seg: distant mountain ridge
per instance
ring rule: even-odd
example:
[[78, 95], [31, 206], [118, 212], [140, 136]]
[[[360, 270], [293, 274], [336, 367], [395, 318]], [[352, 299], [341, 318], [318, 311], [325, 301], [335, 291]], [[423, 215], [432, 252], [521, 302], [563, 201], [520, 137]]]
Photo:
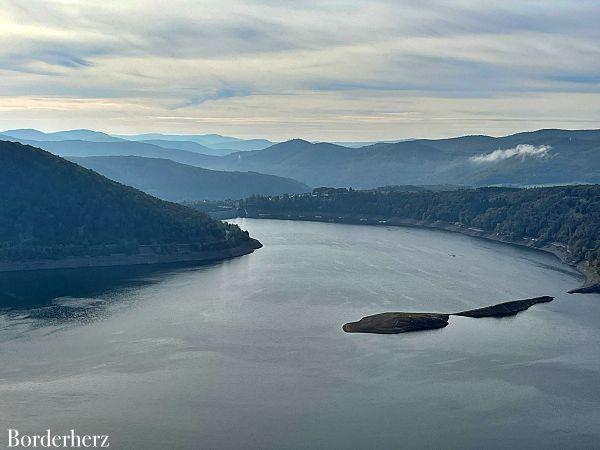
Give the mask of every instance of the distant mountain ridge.
[[119, 135], [118, 137], [132, 141], [164, 140], [169, 141], [184, 141], [193, 142], [215, 150], [228, 150], [237, 151], [260, 150], [269, 147], [275, 143], [265, 139], [242, 139], [229, 136], [224, 136], [217, 134], [191, 135], [183, 135], [152, 133], [133, 135]]
[[210, 148], [193, 141], [173, 141], [157, 139], [153, 139], [151, 140], [147, 140], [133, 141], [141, 143], [155, 145], [163, 148], [183, 150], [201, 154], [217, 156], [221, 156], [235, 152], [234, 150]]
[[[67, 141], [20, 141], [33, 144], [58, 154], [68, 156], [107, 156], [126, 155], [169, 159], [181, 163], [215, 170], [265, 173], [294, 179], [309, 185], [351, 186], [359, 188], [371, 188], [384, 185], [418, 185], [453, 184], [473, 186], [494, 185], [526, 185], [600, 182], [600, 130], [573, 130], [545, 129], [499, 137], [475, 135], [443, 139], [414, 139], [390, 143], [382, 142], [358, 148], [352, 148], [330, 143], [313, 143], [299, 139], [275, 144], [260, 150], [247, 150], [224, 154], [201, 154], [201, 144], [183, 140], [178, 135], [140, 135], [146, 138], [162, 136], [173, 140], [168, 143], [127, 141], [111, 142]], [[228, 137], [209, 135], [214, 145], [226, 146]], [[191, 135], [184, 138], [204, 137], [208, 135]], [[169, 144], [179, 148], [166, 148]], [[245, 141], [235, 140], [236, 145]]]
[[86, 129], [71, 130], [45, 133], [34, 129], [16, 129], [14, 130], [7, 130], [2, 132], [3, 135], [21, 140], [50, 141], [79, 140], [85, 140], [97, 142], [116, 142], [124, 140], [105, 133]]
[[109, 156], [136, 156], [156, 158], [166, 158], [184, 164], [199, 166], [204, 166], [219, 156], [201, 154], [191, 151], [168, 148], [161, 147], [157, 145], [141, 142], [130, 141], [106, 142], [99, 142], [78, 140], [64, 141], [49, 141], [17, 140], [21, 143], [41, 148], [59, 156], [68, 157]]
[[174, 134], [152, 133], [142, 133], [144, 134], [130, 135], [115, 135], [118, 137], [128, 140], [136, 141], [145, 140], [156, 140], [187, 141], [196, 142], [203, 145], [209, 146], [214, 144], [218, 144], [226, 142], [230, 142], [242, 140], [238, 138], [216, 134], [205, 134], [197, 135], [199, 134], [181, 135]]
[[253, 170], [293, 178], [313, 186], [325, 185], [370, 188], [384, 185], [407, 184], [452, 184], [475, 185], [506, 184], [522, 185], [537, 184], [584, 182], [600, 182], [600, 130], [540, 130], [497, 138], [486, 136], [469, 136], [439, 140], [419, 139], [388, 144], [382, 143], [360, 148], [349, 148], [327, 143], [314, 144], [303, 140], [293, 140], [275, 145], [260, 151], [234, 153], [205, 163], [205, 167], [222, 170]]
[[261, 150], [269, 147], [275, 144], [275, 143], [265, 139], [250, 139], [248, 140], [241, 140], [229, 141], [218, 143], [211, 144], [210, 147], [214, 149], [244, 151]]
[[167, 159], [147, 158], [132, 156], [108, 156], [98, 157], [68, 158], [73, 162], [102, 174], [108, 178], [139, 189], [147, 193], [166, 200], [177, 201], [240, 199], [255, 195], [277, 195], [310, 192], [309, 186], [291, 179], [251, 172], [227, 172], [210, 170], [178, 163]]
[[84, 129], [69, 130], [53, 132], [44, 132], [34, 129], [14, 129], [1, 132], [5, 136], [22, 141], [67, 141], [78, 140], [94, 142], [116, 142], [123, 141], [151, 143], [165, 148], [180, 149], [211, 155], [223, 155], [237, 151], [261, 150], [270, 146], [275, 143], [265, 139], [243, 139], [215, 134], [193, 135], [181, 135], [153, 133], [134, 135], [112, 135], [102, 132]]

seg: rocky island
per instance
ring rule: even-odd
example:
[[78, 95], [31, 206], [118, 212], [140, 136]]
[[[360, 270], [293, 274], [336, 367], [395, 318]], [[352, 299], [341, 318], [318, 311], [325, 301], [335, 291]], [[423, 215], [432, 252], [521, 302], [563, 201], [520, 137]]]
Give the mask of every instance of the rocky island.
[[586, 285], [586, 286], [574, 289], [568, 291], [569, 294], [582, 293], [580, 294], [596, 293], [600, 293], [600, 283], [594, 283], [592, 284]]
[[555, 299], [550, 296], [543, 296], [535, 298], [506, 302], [490, 306], [451, 314], [433, 313], [389, 312], [364, 317], [358, 321], [344, 324], [342, 328], [346, 333], [360, 333], [393, 334], [442, 328], [447, 326], [451, 315], [475, 318], [492, 317], [503, 317], [515, 315], [538, 303], [546, 303]]
[[493, 317], [502, 317], [514, 315], [529, 308], [535, 304], [540, 303], [545, 303], [554, 300], [554, 297], [548, 296], [539, 297], [523, 300], [511, 301], [490, 306], [451, 314], [454, 315], [474, 318]]
[[442, 328], [448, 325], [449, 314], [393, 312], [388, 312], [365, 317], [357, 322], [347, 323], [343, 325], [343, 331], [350, 333], [366, 333], [389, 334], [394, 334], [413, 331]]

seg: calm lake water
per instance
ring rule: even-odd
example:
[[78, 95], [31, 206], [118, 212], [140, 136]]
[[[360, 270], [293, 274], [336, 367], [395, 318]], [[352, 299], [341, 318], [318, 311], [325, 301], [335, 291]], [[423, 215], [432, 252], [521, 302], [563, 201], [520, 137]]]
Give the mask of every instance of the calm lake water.
[[[598, 448], [600, 440], [600, 295], [565, 295], [581, 281], [575, 272], [549, 255], [444, 232], [417, 229], [242, 219], [235, 221], [266, 245], [252, 255], [201, 267], [94, 269], [0, 275], [0, 445], [7, 445], [6, 427], [37, 434], [50, 427], [56, 434], [74, 428], [81, 434], [110, 434], [112, 448], [139, 449], [256, 449], [489, 448]], [[340, 326], [363, 316], [388, 311], [449, 312], [541, 295], [557, 296], [555, 302], [537, 305], [515, 317], [502, 319], [453, 318], [445, 329], [397, 335], [344, 334]]]

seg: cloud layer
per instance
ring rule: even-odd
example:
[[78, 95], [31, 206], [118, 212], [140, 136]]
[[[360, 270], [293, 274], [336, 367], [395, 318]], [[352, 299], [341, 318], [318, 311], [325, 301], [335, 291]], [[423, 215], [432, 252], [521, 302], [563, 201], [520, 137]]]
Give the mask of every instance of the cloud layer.
[[600, 6], [597, 0], [557, 1], [404, 0], [335, 0], [324, 2], [265, 0], [169, 0], [107, 0], [100, 2], [89, 0], [0, 0], [3, 14], [0, 18], [0, 123], [1, 127], [31, 126], [45, 129], [91, 127], [117, 132], [161, 130], [172, 132], [213, 131], [274, 138], [349, 139], [393, 138], [481, 133], [494, 134], [550, 126], [597, 128], [600, 118]]
[[513, 148], [503, 150], [499, 149], [487, 154], [478, 155], [470, 158], [471, 161], [477, 163], [495, 163], [506, 159], [515, 157], [523, 161], [527, 158], [544, 158], [548, 156], [552, 146], [542, 145], [537, 147], [529, 144], [521, 144]]

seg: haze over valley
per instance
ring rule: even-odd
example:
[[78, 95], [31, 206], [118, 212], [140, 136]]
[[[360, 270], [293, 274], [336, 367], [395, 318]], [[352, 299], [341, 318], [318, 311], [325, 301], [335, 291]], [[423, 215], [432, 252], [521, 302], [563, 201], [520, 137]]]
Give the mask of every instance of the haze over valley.
[[[312, 143], [298, 138], [275, 144], [261, 140], [261, 149], [253, 150], [255, 141], [223, 137], [192, 135], [144, 135], [133, 141], [99, 132], [84, 130], [44, 133], [34, 130], [8, 130], [0, 133], [4, 138], [42, 148], [58, 155], [71, 158], [115, 156], [137, 156], [127, 160], [127, 166], [133, 170], [130, 178], [124, 177], [123, 169], [118, 176], [113, 167], [117, 159], [105, 159], [102, 165], [99, 159], [78, 160], [81, 164], [90, 166], [103, 174], [160, 196], [161, 189], [150, 187], [155, 178], [145, 168], [160, 163], [143, 160], [147, 158], [170, 160], [181, 164], [219, 171], [254, 172], [295, 180], [298, 184], [292, 184], [227, 192], [220, 196], [211, 193], [203, 196], [193, 191], [179, 194], [170, 193], [165, 198], [179, 200], [229, 198], [240, 198], [253, 194], [299, 193], [308, 186], [315, 187], [321, 186], [371, 188], [388, 185], [421, 185], [450, 184], [462, 186], [507, 185], [518, 186], [575, 183], [596, 183], [600, 181], [600, 130], [557, 130], [548, 129], [500, 137], [468, 136], [440, 140], [422, 139], [348, 147], [324, 142]], [[223, 150], [224, 145], [242, 147], [249, 142], [248, 151]], [[151, 139], [159, 136], [167, 137], [171, 140]]]
[[146, 158], [135, 156], [98, 156], [96, 157], [76, 157], [68, 158], [73, 162], [93, 170], [123, 184], [135, 187], [157, 197], [172, 201], [239, 199], [258, 194], [269, 195], [292, 194], [309, 192], [311, 187], [292, 179], [252, 172], [219, 171], [181, 164], [171, 160], [158, 158]]

